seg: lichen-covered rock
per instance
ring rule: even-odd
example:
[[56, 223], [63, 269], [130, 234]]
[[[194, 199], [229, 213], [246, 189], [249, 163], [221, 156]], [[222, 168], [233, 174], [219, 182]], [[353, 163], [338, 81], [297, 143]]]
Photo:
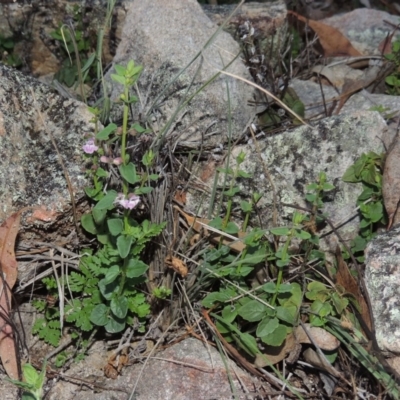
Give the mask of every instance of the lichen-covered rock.
[[365, 251], [365, 282], [372, 308], [372, 311], [375, 323], [375, 331], [377, 342], [381, 350], [395, 353], [400, 356], [400, 225], [396, 225], [392, 230], [380, 234], [369, 243]]
[[[80, 381], [68, 380], [59, 380], [51, 390], [48, 396], [50, 400], [117, 400], [124, 400], [130, 397], [139, 400], [197, 400], [210, 399], [227, 400], [232, 399], [232, 388], [227, 374], [230, 373], [235, 393], [235, 398], [243, 400], [257, 394], [264, 394], [272, 389], [265, 382], [262, 389], [255, 378], [251, 377], [248, 373], [240, 369], [230, 360], [222, 360], [221, 356], [215, 348], [206, 346], [197, 339], [189, 338], [172, 346], [150, 358], [147, 363], [138, 363], [124, 367], [115, 380], [103, 378], [101, 369], [108, 361], [104, 358], [102, 365], [97, 342], [95, 350], [90, 349], [88, 358], [78, 363], [74, 363], [68, 372], [69, 376], [79, 377]], [[247, 388], [246, 394], [242, 387]], [[91, 385], [84, 382], [93, 382]]]
[[[126, 18], [121, 41], [118, 47], [114, 63], [125, 65], [130, 59], [143, 66], [144, 70], [138, 84], [140, 92], [140, 101], [134, 108], [133, 116], [136, 120], [140, 115], [147, 120], [155, 131], [182, 145], [193, 148], [214, 146], [227, 140], [231, 123], [232, 139], [238, 138], [254, 114], [254, 109], [248, 105], [248, 101], [253, 99], [253, 89], [243, 82], [234, 78], [221, 75], [211, 83], [206, 84], [218, 71], [232, 63], [227, 69], [229, 72], [249, 79], [249, 75], [244, 65], [239, 58], [235, 59], [240, 53], [240, 47], [228, 33], [221, 31], [205, 50], [203, 46], [207, 43], [218, 28], [204, 13], [196, 0], [174, 0], [166, 2], [162, 0], [141, 1], [136, 0], [131, 2]], [[113, 82], [112, 100], [118, 99], [122, 86]], [[113, 113], [114, 119], [120, 118], [121, 108], [114, 108]], [[188, 68], [176, 79], [177, 74], [186, 67]], [[202, 51], [200, 56], [193, 62], [193, 58]], [[187, 105], [185, 102], [195, 95]], [[166, 124], [173, 117], [171, 125]], [[194, 94], [201, 89], [201, 93]]]
[[[235, 147], [230, 158], [232, 168], [238, 155], [242, 150], [246, 155], [246, 159], [239, 167], [252, 175], [252, 179], [240, 179], [241, 200], [249, 200], [250, 194], [257, 192], [264, 195], [258, 205], [260, 217], [265, 228], [274, 226], [273, 215], [276, 204], [278, 225], [290, 225], [292, 215], [296, 206], [306, 208], [310, 206], [305, 202], [306, 186], [317, 181], [320, 172], [325, 172], [329, 183], [336, 187], [324, 196], [324, 211], [344, 239], [348, 241], [355, 237], [358, 231], [359, 223], [356, 210], [356, 200], [362, 190], [361, 185], [344, 183], [342, 177], [347, 168], [363, 153], [370, 151], [380, 152], [384, 150], [381, 137], [387, 127], [382, 117], [376, 112], [361, 111], [351, 114], [332, 117], [320, 121], [312, 128], [304, 126], [259, 140], [258, 146], [261, 150], [262, 164], [253, 143]], [[201, 196], [188, 196], [189, 206], [193, 213], [200, 209], [200, 205], [205, 203]], [[337, 236], [330, 234], [322, 243], [326, 249], [334, 250], [338, 242]], [[210, 174], [207, 183], [211, 189], [214, 176]], [[292, 207], [284, 206], [283, 203], [294, 205]], [[273, 188], [268, 178], [270, 174]], [[275, 189], [276, 199], [272, 196]]]
[[[93, 135], [93, 126], [90, 122], [92, 116], [83, 103], [61, 97], [50, 88], [34, 79], [5, 66], [0, 65], [0, 221], [4, 221], [10, 214], [28, 206], [34, 207], [29, 216], [23, 220], [24, 229], [35, 226], [48, 228], [71, 209], [71, 200], [65, 175], [58, 156], [61, 156], [71, 182], [74, 196], [78, 198], [83, 196], [83, 188], [87, 183], [82, 155], [82, 145], [87, 135]], [[58, 155], [52, 141], [53, 137], [60, 154]]]

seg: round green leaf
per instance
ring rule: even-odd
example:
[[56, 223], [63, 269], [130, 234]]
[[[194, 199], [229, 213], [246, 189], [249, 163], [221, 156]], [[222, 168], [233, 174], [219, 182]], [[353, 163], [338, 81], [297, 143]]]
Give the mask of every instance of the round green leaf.
[[117, 238], [117, 246], [119, 253], [120, 257], [124, 259], [128, 256], [133, 240], [132, 236], [122, 235]]
[[265, 315], [266, 309], [267, 307], [263, 304], [258, 301], [254, 300], [252, 300], [248, 302], [243, 306], [238, 309], [238, 314], [244, 319], [248, 321], [253, 322], [260, 321]]
[[88, 232], [94, 235], [98, 233], [97, 228], [93, 219], [93, 218], [92, 214], [84, 214], [81, 218], [81, 224], [84, 229]]
[[111, 190], [107, 192], [107, 193], [97, 204], [94, 208], [95, 209], [101, 210], [104, 209], [109, 209], [113, 208], [115, 199], [116, 199], [117, 195], [118, 195], [116, 191], [112, 190]]
[[120, 269], [117, 265], [113, 265], [108, 269], [106, 274], [103, 280], [102, 281], [107, 285], [111, 283], [118, 277], [120, 273]]
[[277, 318], [263, 318], [263, 319], [259, 324], [256, 331], [256, 336], [259, 337], [263, 337], [271, 334], [272, 332], [276, 330], [279, 324], [279, 322]]
[[131, 184], [135, 184], [139, 182], [140, 178], [137, 174], [135, 165], [131, 162], [126, 165], [120, 165], [119, 170], [121, 174], [121, 175], [125, 180]]
[[128, 310], [128, 299], [124, 296], [120, 296], [122, 297], [115, 297], [111, 300], [110, 307], [113, 314], [117, 317], [121, 319], [125, 318], [127, 314]]
[[126, 324], [124, 320], [121, 320], [111, 314], [110, 318], [108, 322], [105, 326], [106, 331], [110, 333], [116, 333], [120, 332], [124, 329]]
[[127, 266], [126, 275], [129, 278], [134, 278], [142, 276], [148, 269], [149, 267], [148, 265], [137, 259], [130, 259]]
[[261, 340], [268, 345], [273, 346], [280, 346], [285, 340], [287, 335], [287, 331], [286, 327], [282, 325], [278, 325], [278, 326], [273, 332], [268, 335], [261, 337]]
[[108, 322], [108, 314], [109, 310], [107, 306], [104, 304], [98, 304], [92, 311], [90, 317], [90, 321], [96, 325], [101, 326], [105, 326]]
[[123, 223], [122, 219], [118, 218], [113, 218], [115, 219], [109, 219], [107, 222], [108, 228], [112, 236], [117, 236], [122, 232], [123, 228]]

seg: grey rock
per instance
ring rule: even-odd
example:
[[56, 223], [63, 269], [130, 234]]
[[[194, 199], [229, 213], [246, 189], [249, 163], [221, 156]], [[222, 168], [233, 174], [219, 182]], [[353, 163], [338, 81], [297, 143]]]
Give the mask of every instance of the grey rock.
[[[247, 123], [252, 119], [254, 112], [246, 103], [253, 98], [253, 89], [243, 82], [233, 78], [221, 75], [199, 93], [195, 95], [219, 70], [232, 62], [227, 71], [249, 79], [247, 71], [240, 59], [233, 60], [241, 53], [239, 46], [228, 33], [221, 31], [212, 43], [206, 49], [202, 49], [218, 28], [205, 14], [196, 0], [172, 0], [167, 3], [161, 0], [135, 1], [130, 3], [122, 35], [122, 39], [113, 62], [124, 65], [130, 60], [143, 66], [144, 70], [138, 84], [140, 95], [140, 102], [134, 107], [133, 114], [134, 119], [138, 119], [140, 114], [149, 122], [156, 133], [184, 146], [196, 148], [202, 146], [211, 147], [227, 140], [229, 129], [229, 114], [232, 121], [232, 138], [235, 139], [242, 134]], [[112, 100], [116, 100], [121, 92], [121, 85], [113, 83]], [[121, 109], [115, 106], [112, 113], [114, 119], [121, 117]], [[176, 79], [177, 74], [188, 66], [188, 68]], [[227, 86], [229, 89], [230, 111], [228, 104]], [[193, 57], [202, 53], [192, 64]], [[180, 107], [194, 95], [188, 104]]]
[[365, 251], [365, 282], [371, 303], [375, 326], [376, 339], [381, 350], [390, 352], [400, 355], [400, 225], [396, 225], [392, 230], [380, 234], [369, 243]]
[[[71, 198], [63, 168], [59, 162], [61, 157], [70, 180], [74, 197], [77, 201], [84, 196], [83, 188], [89, 183], [86, 178], [82, 147], [87, 135], [93, 136], [94, 126], [90, 121], [92, 117], [84, 103], [61, 97], [50, 88], [35, 79], [0, 64], [0, 223], [9, 217], [12, 213], [28, 207], [23, 214], [19, 242], [34, 240], [48, 242], [57, 242], [63, 237], [68, 237], [74, 229], [72, 215]], [[52, 142], [52, 136], [60, 153], [58, 154]], [[23, 270], [21, 263], [19, 273]], [[30, 268], [30, 274], [35, 272]]]
[[[51, 389], [49, 396], [50, 400], [119, 400], [125, 400], [129, 398], [139, 400], [200, 400], [209, 399], [228, 400], [232, 399], [232, 393], [224, 364], [218, 351], [212, 347], [207, 348], [198, 339], [187, 339], [157, 354], [145, 364], [140, 363], [125, 367], [115, 381], [102, 377], [101, 366], [106, 364], [106, 360], [101, 361], [99, 354], [105, 349], [95, 348], [86, 360], [74, 365], [67, 375], [78, 377], [84, 380], [90, 380], [102, 386], [103, 390], [95, 392], [93, 388], [87, 388], [83, 391], [79, 383], [59, 382]], [[238, 399], [245, 399], [246, 395], [243, 389], [243, 385], [252, 394], [255, 386], [260, 387], [262, 384], [237, 367], [233, 362], [228, 360], [229, 372], [233, 380]], [[137, 380], [138, 382], [134, 395], [131, 396]], [[123, 389], [125, 392], [115, 389]]]
[[[382, 117], [376, 112], [359, 111], [352, 114], [327, 118], [316, 123], [313, 128], [305, 126], [260, 140], [261, 156], [271, 178], [277, 195], [278, 225], [290, 225], [294, 208], [283, 206], [282, 202], [307, 208], [305, 200], [306, 186], [315, 182], [321, 170], [326, 173], [328, 182], [334, 185], [335, 189], [327, 194], [324, 205], [324, 211], [336, 227], [341, 224], [339, 232], [345, 240], [350, 240], [356, 236], [359, 222], [356, 210], [356, 200], [362, 189], [360, 185], [344, 183], [342, 177], [347, 168], [365, 151], [383, 152], [383, 145], [380, 139], [387, 127]], [[233, 149], [231, 159], [231, 166], [235, 166], [235, 158], [243, 150], [247, 157], [240, 168], [253, 175], [251, 179], [240, 181], [242, 200], [249, 200], [247, 194], [255, 192], [262, 193], [263, 197], [259, 203], [260, 215], [264, 228], [273, 227], [273, 190], [253, 143], [242, 146], [238, 146]], [[338, 239], [332, 234], [325, 238], [323, 243], [326, 249], [334, 250]], [[191, 211], [196, 212], [202, 200], [195, 195], [189, 197]], [[214, 177], [206, 181], [211, 189]]]
[[[321, 22], [338, 29], [344, 35], [349, 39], [354, 47], [362, 53], [366, 55], [370, 55], [375, 54], [380, 55], [380, 51], [378, 48], [381, 43], [387, 36], [391, 34], [398, 22], [398, 17], [390, 14], [386, 12], [372, 9], [360, 8], [344, 14], [339, 14], [323, 20]], [[391, 25], [384, 21], [388, 21]]]

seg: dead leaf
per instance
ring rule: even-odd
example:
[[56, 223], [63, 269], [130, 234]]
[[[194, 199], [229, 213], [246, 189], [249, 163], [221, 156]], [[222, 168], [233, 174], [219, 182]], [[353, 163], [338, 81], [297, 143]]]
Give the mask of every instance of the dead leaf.
[[175, 257], [171, 256], [167, 256], [165, 259], [165, 262], [168, 267], [173, 269], [176, 272], [182, 276], [183, 278], [187, 276], [188, 272], [188, 269], [185, 263], [181, 260]]
[[343, 259], [341, 251], [338, 245], [336, 251], [337, 266], [336, 283], [341, 286], [345, 289], [346, 293], [352, 294], [357, 301], [360, 307], [360, 315], [368, 329], [372, 330], [371, 329], [372, 324], [371, 323], [370, 313], [366, 302], [362, 294], [358, 283], [349, 270], [347, 265]]
[[324, 51], [324, 57], [337, 56], [363, 56], [360, 52], [354, 48], [348, 39], [337, 29], [323, 23], [306, 18], [293, 11], [288, 10], [287, 13], [294, 16], [296, 18], [307, 25], [318, 35], [319, 41]]
[[265, 346], [263, 350], [262, 354], [257, 354], [255, 359], [254, 364], [257, 368], [262, 368], [266, 366], [276, 364], [284, 359], [288, 356], [290, 357], [291, 353], [299, 354], [301, 349], [299, 343], [293, 334], [289, 334], [281, 346]]
[[[295, 328], [295, 335], [299, 343], [306, 344], [313, 344], [313, 342], [320, 348], [327, 351], [333, 351], [337, 349], [340, 345], [340, 341], [334, 336], [322, 328], [318, 327], [314, 327], [309, 324], [303, 324], [307, 331], [306, 333], [301, 324]], [[313, 341], [310, 340], [309, 334]]]
[[20, 211], [10, 216], [0, 227], [0, 263], [2, 278], [0, 285], [0, 304], [1, 308], [0, 325], [0, 357], [4, 367], [8, 375], [11, 379], [19, 379], [19, 374], [18, 361], [16, 351], [16, 344], [12, 326], [9, 322], [11, 309], [11, 300], [12, 296], [11, 291], [17, 279], [18, 271], [18, 265], [15, 256], [14, 247], [19, 228], [20, 220]]
[[400, 222], [400, 211], [399, 213], [400, 197], [400, 141], [399, 134], [397, 134], [389, 149], [386, 159], [383, 173], [382, 192], [385, 206], [389, 219], [388, 230], [391, 226]]

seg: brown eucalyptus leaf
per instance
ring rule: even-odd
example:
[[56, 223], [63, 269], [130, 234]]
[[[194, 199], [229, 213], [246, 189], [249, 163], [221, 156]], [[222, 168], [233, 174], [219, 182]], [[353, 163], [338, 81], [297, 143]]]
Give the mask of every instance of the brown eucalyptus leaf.
[[354, 48], [348, 39], [337, 29], [333, 27], [320, 22], [308, 19], [292, 11], [288, 11], [288, 14], [292, 15], [300, 21], [308, 25], [318, 36], [320, 44], [323, 49], [325, 57], [336, 56], [363, 56], [360, 52]]
[[350, 272], [348, 267], [346, 263], [343, 259], [341, 250], [340, 250], [339, 245], [336, 249], [337, 270], [336, 277], [336, 283], [345, 289], [346, 293], [352, 294], [357, 301], [359, 306], [360, 314], [364, 322], [370, 330], [372, 325], [369, 309], [366, 301], [360, 289], [358, 282]]
[[18, 233], [20, 221], [20, 213], [18, 212], [10, 216], [0, 227], [0, 256], [1, 278], [0, 304], [2, 312], [0, 318], [0, 357], [4, 367], [8, 375], [11, 379], [17, 379], [19, 378], [15, 339], [12, 327], [10, 323], [11, 301], [12, 296], [11, 291], [17, 279], [18, 267], [14, 252], [15, 242]]
[[397, 135], [391, 145], [386, 157], [383, 175], [382, 191], [383, 195], [384, 203], [389, 219], [389, 224], [388, 228], [400, 222], [400, 214], [399, 210], [400, 198], [400, 144], [399, 135]]

